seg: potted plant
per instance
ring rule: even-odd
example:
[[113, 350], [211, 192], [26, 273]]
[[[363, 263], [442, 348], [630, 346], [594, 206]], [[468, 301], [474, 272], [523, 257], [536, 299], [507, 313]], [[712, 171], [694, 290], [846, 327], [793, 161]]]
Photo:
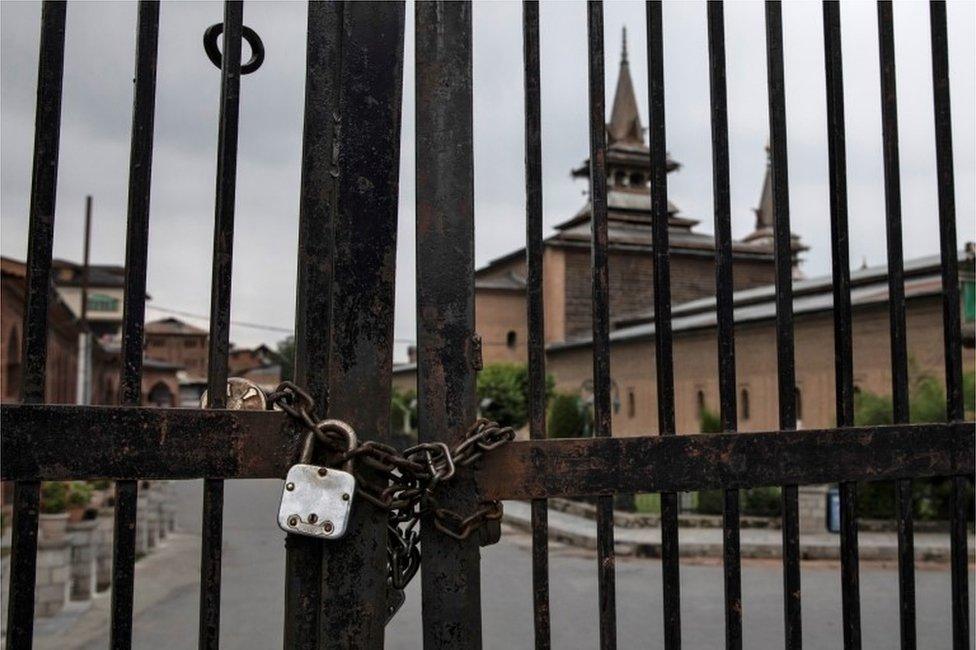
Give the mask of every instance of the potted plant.
[[69, 483], [66, 499], [67, 511], [69, 515], [69, 522], [76, 523], [84, 519], [86, 512], [89, 508], [93, 492], [92, 486], [83, 481], [77, 481]]
[[89, 483], [93, 490], [91, 502], [91, 507], [97, 509], [101, 508], [109, 504], [109, 500], [112, 496], [112, 481], [105, 479], [99, 479]]
[[49, 541], [61, 541], [65, 539], [68, 520], [67, 505], [67, 499], [69, 490], [67, 482], [46, 482], [42, 484], [41, 491], [39, 523], [40, 537]]

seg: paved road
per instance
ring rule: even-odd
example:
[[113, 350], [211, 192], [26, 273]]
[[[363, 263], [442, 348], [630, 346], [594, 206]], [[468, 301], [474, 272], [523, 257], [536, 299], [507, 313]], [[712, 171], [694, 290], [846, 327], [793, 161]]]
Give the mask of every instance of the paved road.
[[[283, 536], [274, 525], [280, 481], [237, 481], [226, 485], [222, 625], [223, 648], [280, 648], [283, 605]], [[503, 542], [483, 551], [483, 583], [484, 639], [486, 648], [526, 648], [532, 646], [531, 567], [527, 536], [507, 532]], [[181, 558], [146, 566], [137, 576], [136, 592], [170, 582], [181, 585], [135, 619], [135, 648], [196, 648], [198, 588], [190, 575], [177, 580], [177, 573], [193, 572], [199, 547], [189, 543]], [[593, 648], [597, 646], [597, 620], [595, 558], [583, 551], [554, 545], [551, 556], [553, 646], [560, 648]], [[660, 561], [648, 559], [619, 559], [617, 567], [618, 641], [621, 648], [661, 648]], [[723, 646], [722, 572], [718, 564], [682, 564], [681, 576], [684, 648], [719, 648]], [[743, 570], [745, 647], [751, 648], [782, 648], [781, 573], [778, 562], [748, 562]], [[836, 565], [803, 564], [805, 648], [833, 648], [841, 647], [839, 575]], [[866, 565], [861, 571], [864, 648], [897, 647], [897, 584], [894, 569]], [[919, 634], [926, 649], [949, 648], [949, 579], [946, 570], [919, 570], [917, 580]], [[388, 629], [388, 647], [395, 650], [421, 648], [419, 578], [409, 588], [407, 603]], [[179, 484], [180, 526], [187, 532], [199, 531], [200, 482]], [[105, 648], [107, 636], [84, 647]]]

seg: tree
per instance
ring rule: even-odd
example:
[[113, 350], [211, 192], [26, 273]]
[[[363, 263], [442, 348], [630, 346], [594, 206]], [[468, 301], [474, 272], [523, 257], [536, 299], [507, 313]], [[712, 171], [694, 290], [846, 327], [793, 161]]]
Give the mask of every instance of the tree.
[[[528, 419], [529, 385], [528, 370], [526, 364], [515, 364], [500, 363], [487, 365], [477, 376], [477, 391], [481, 413], [485, 417], [495, 421], [501, 425], [519, 428], [525, 425]], [[554, 388], [554, 381], [551, 375], [546, 375], [546, 401]]]
[[557, 393], [552, 398], [549, 412], [547, 433], [549, 438], [571, 438], [582, 437], [585, 425], [579, 398], [575, 395], [564, 393]]
[[290, 335], [276, 344], [275, 356], [278, 363], [281, 367], [281, 380], [294, 380], [295, 342], [294, 335]]

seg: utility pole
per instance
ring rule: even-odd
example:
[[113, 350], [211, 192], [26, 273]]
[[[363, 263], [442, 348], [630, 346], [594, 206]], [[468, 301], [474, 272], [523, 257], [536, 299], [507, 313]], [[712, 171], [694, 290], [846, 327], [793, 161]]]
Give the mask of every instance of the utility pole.
[[85, 226], [84, 231], [80, 318], [81, 331], [79, 349], [78, 384], [77, 396], [79, 404], [86, 405], [91, 403], [92, 355], [92, 336], [87, 317], [88, 307], [88, 294], [90, 275], [90, 250], [92, 207], [92, 195], [87, 195], [85, 209]]

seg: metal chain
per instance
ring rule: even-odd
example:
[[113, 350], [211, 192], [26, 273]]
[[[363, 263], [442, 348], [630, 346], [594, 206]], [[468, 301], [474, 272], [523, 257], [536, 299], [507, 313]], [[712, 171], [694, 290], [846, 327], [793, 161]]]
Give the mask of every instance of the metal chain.
[[314, 437], [329, 453], [328, 465], [339, 467], [351, 462], [357, 495], [388, 512], [388, 562], [389, 580], [394, 589], [403, 589], [419, 569], [421, 560], [418, 524], [423, 515], [431, 513], [436, 529], [457, 540], [465, 540], [481, 527], [501, 519], [503, 510], [500, 501], [488, 501], [472, 514], [466, 515], [443, 507], [434, 496], [436, 488], [453, 477], [457, 467], [465, 467], [475, 462], [484, 454], [514, 439], [514, 430], [483, 418], [478, 419], [467, 432], [463, 440], [452, 449], [443, 442], [424, 442], [401, 451], [380, 442], [368, 441], [357, 444], [333, 428], [323, 429], [314, 414], [315, 404], [311, 396], [293, 383], [285, 381], [267, 396], [268, 405], [286, 412], [308, 432], [307, 444]]

